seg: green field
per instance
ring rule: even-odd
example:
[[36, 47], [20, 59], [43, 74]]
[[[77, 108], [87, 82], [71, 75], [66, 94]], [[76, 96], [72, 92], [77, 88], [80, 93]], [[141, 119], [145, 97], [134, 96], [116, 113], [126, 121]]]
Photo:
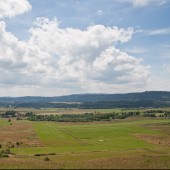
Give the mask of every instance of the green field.
[[[91, 168], [142, 168], [170, 168], [170, 119], [143, 119], [139, 120], [131, 119], [118, 121], [106, 122], [82, 123], [66, 123], [44, 122], [38, 122], [20, 121], [12, 120], [12, 125], [8, 124], [7, 119], [0, 119], [0, 135], [2, 147], [1, 150], [7, 147], [5, 140], [9, 139], [8, 143], [15, 144], [14, 148], [10, 149], [12, 153], [9, 158], [0, 158], [0, 168], [17, 168], [15, 169], [24, 168], [71, 168], [75, 169], [84, 168], [88, 169]], [[23, 144], [18, 146], [15, 142], [22, 142]], [[43, 161], [48, 155], [49, 161]], [[9, 132], [10, 136], [5, 136]], [[24, 146], [24, 142], [28, 144]]]
[[4, 120], [0, 118], [0, 128], [6, 125], [8, 125], [7, 121], [4, 121]]

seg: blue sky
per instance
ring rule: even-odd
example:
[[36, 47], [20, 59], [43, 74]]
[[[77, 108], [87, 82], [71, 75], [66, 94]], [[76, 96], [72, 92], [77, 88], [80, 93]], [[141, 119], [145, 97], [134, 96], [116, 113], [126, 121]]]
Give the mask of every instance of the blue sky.
[[0, 79], [0, 90], [1, 96], [9, 96], [42, 95], [47, 96], [62, 95], [76, 93], [122, 93], [151, 90], [170, 91], [170, 24], [169, 20], [170, 16], [170, 0], [47, 0], [17, 0], [1, 0], [2, 4], [0, 8], [0, 36], [3, 37], [0, 41], [0, 69], [2, 76]]

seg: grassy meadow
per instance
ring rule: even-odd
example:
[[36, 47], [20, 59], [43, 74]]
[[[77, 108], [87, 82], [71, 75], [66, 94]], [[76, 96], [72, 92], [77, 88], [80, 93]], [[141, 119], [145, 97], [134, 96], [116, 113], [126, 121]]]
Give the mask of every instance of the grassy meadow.
[[[108, 122], [78, 123], [67, 123], [45, 122], [33, 122], [25, 120], [18, 120], [12, 119], [12, 123], [10, 124], [7, 119], [0, 118], [0, 143], [2, 146], [1, 150], [6, 148], [10, 148], [11, 153], [8, 158], [0, 158], [0, 169], [24, 169], [28, 168], [47, 169], [66, 169], [70, 168], [77, 169], [84, 168], [88, 169], [121, 168], [148, 168], [159, 169], [157, 168], [170, 169], [170, 119], [137, 119], [115, 120]], [[48, 156], [48, 160], [46, 160]]]

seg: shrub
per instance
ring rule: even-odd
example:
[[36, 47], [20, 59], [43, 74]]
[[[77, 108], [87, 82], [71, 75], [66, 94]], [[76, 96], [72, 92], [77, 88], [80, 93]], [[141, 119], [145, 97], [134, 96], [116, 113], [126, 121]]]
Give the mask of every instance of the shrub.
[[56, 155], [56, 153], [50, 153], [47, 155]]
[[9, 157], [10, 152], [11, 153], [9, 149], [5, 149], [7, 150], [3, 150], [0, 152], [0, 156], [1, 158], [5, 157]]
[[45, 161], [49, 161], [50, 160], [49, 157], [45, 157], [44, 160]]
[[47, 154], [41, 154], [37, 153], [39, 154], [34, 154], [34, 156], [43, 156]]
[[12, 145], [11, 144], [11, 148], [14, 148], [16, 146]]

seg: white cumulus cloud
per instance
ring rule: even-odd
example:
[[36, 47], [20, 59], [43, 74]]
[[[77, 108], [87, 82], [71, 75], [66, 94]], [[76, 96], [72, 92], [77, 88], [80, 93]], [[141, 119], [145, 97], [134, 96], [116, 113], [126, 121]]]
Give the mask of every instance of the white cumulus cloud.
[[[99, 81], [102, 79], [107, 79], [110, 81], [116, 81], [122, 77], [122, 75], [126, 75], [126, 81], [132, 81], [129, 77], [131, 73], [136, 71], [138, 74], [137, 79], [133, 78], [135, 81], [144, 78], [142, 68], [140, 73], [136, 67], [141, 67], [141, 60], [128, 55], [127, 53], [122, 52], [114, 46], [119, 42], [124, 43], [130, 40], [134, 31], [132, 28], [124, 29], [120, 29], [116, 27], [106, 27], [102, 25], [96, 25], [88, 27], [86, 30], [82, 30], [69, 28], [61, 29], [59, 26], [59, 22], [55, 19], [50, 21], [49, 19], [45, 18], [39, 18], [32, 29], [30, 30], [31, 36], [29, 43], [30, 46], [34, 46], [39, 49], [49, 54], [53, 60], [53, 67], [57, 68], [55, 75], [56, 79], [64, 80], [71, 79], [73, 80], [78, 79], [83, 80], [90, 79], [94, 79]], [[143, 66], [143, 70], [149, 70]]]
[[5, 22], [1, 21], [0, 24], [0, 48], [0, 62], [1, 68], [4, 67], [6, 69], [20, 69], [25, 66], [26, 63], [23, 60], [23, 55], [22, 57], [23, 51], [24, 43], [19, 41], [15, 36], [8, 32], [6, 32], [6, 26]]
[[17, 86], [22, 86], [23, 91], [25, 92], [23, 88], [28, 86], [32, 89], [38, 86], [42, 89], [44, 88], [57, 89], [61, 92], [63, 88], [67, 92], [73, 93], [78, 92], [111, 92], [115, 88], [121, 87], [121, 88], [130, 86], [131, 87], [144, 85], [149, 80], [150, 74], [149, 67], [142, 64], [142, 59], [131, 56], [117, 48], [117, 44], [126, 43], [130, 41], [134, 32], [133, 28], [106, 27], [103, 25], [93, 25], [83, 30], [70, 28], [60, 28], [60, 22], [56, 19], [50, 20], [47, 18], [38, 18], [30, 30], [30, 37], [28, 41], [20, 41], [12, 34], [6, 31], [4, 22], [0, 21], [0, 70], [3, 76], [0, 77], [0, 86], [11, 86], [15, 85], [17, 90]]
[[168, 73], [170, 73], [170, 64], [164, 64], [163, 69], [164, 67], [164, 70]]
[[21, 14], [22, 14], [30, 10], [31, 8], [31, 6], [27, 0], [0, 0], [0, 18], [9, 17], [15, 16]]

